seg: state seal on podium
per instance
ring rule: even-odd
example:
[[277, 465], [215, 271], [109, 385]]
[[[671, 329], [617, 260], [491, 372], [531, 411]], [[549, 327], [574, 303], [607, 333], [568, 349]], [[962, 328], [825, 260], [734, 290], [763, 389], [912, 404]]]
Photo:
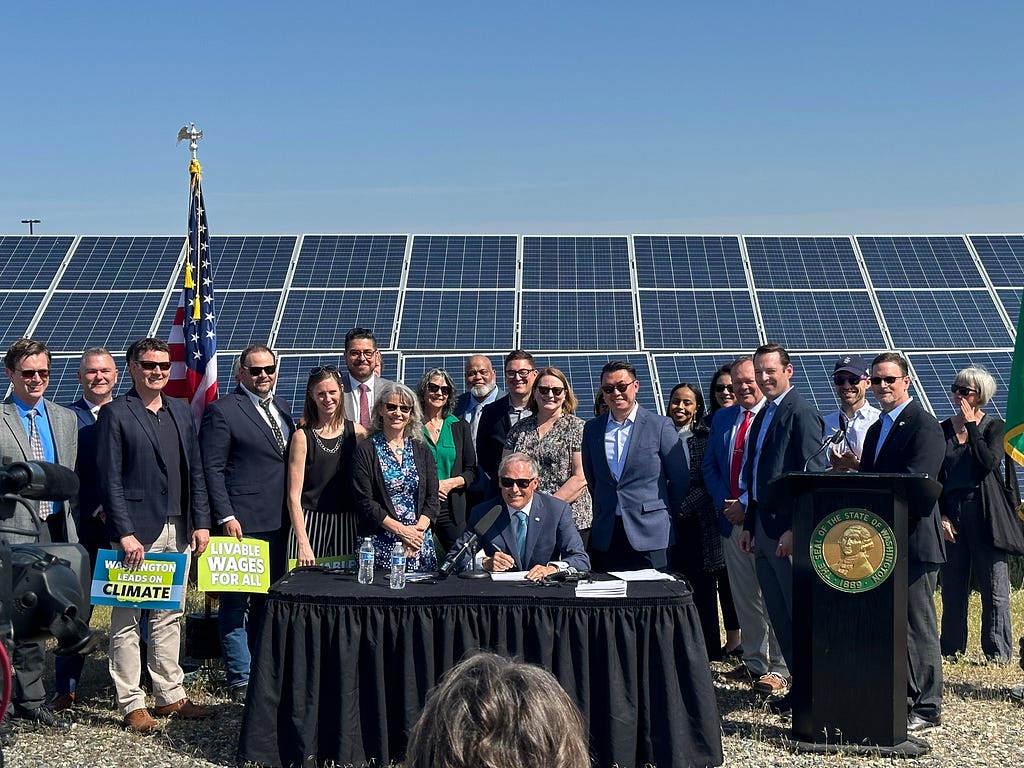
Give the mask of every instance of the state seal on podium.
[[894, 570], [896, 559], [896, 540], [893, 531], [884, 520], [866, 509], [846, 508], [838, 510], [821, 521], [815, 529], [810, 541], [810, 557], [814, 570], [823, 581], [835, 589], [847, 593], [866, 592], [884, 583]]

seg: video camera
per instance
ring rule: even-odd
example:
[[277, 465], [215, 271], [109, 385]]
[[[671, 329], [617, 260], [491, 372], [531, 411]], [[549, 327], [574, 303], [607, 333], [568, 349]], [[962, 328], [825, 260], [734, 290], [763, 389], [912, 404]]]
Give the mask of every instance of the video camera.
[[[10, 675], [10, 658], [16, 643], [43, 640], [51, 636], [57, 639], [56, 653], [60, 655], [88, 654], [95, 648], [102, 633], [89, 627], [91, 571], [89, 557], [85, 549], [77, 543], [9, 543], [8, 538], [37, 541], [44, 525], [27, 499], [65, 501], [77, 495], [79, 482], [74, 472], [60, 465], [44, 462], [10, 462], [6, 456], [0, 468], [0, 656], [0, 674], [4, 679]], [[28, 511], [34, 528], [12, 524], [19, 504]], [[6, 695], [0, 705], [0, 717], [4, 714], [8, 702]], [[10, 690], [5, 679], [4, 691]]]

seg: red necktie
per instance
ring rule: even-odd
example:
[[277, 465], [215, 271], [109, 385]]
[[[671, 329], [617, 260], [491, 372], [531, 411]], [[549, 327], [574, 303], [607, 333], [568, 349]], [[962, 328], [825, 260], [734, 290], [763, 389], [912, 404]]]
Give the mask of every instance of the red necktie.
[[743, 462], [743, 457], [747, 435], [752, 418], [752, 412], [748, 410], [744, 412], [744, 420], [738, 428], [732, 453], [730, 471], [730, 493], [733, 498], [738, 498], [740, 493], [739, 484], [740, 474]]
[[368, 430], [370, 427], [370, 418], [368, 398], [368, 386], [364, 383], [360, 383], [359, 387], [360, 393], [359, 412], [359, 424]]

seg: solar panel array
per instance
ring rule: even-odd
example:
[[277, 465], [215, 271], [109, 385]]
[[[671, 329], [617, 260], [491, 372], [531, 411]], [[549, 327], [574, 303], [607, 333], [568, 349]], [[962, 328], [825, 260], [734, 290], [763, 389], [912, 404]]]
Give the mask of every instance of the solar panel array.
[[[835, 358], [851, 351], [869, 357], [887, 348], [904, 352], [912, 363], [915, 393], [940, 416], [950, 413], [948, 386], [959, 367], [976, 362], [993, 372], [1000, 387], [990, 410], [1002, 414], [1024, 279], [1024, 235], [801, 237], [700, 235], [544, 236], [498, 235], [309, 235], [211, 237], [218, 308], [219, 378], [231, 386], [230, 357], [252, 342], [268, 343], [281, 353], [280, 391], [300, 408], [307, 369], [324, 363], [343, 364], [344, 334], [355, 325], [373, 329], [384, 354], [384, 375], [414, 385], [428, 367], [446, 367], [461, 388], [463, 362], [470, 353], [488, 353], [500, 372], [502, 355], [517, 347], [531, 350], [540, 365], [554, 364], [567, 372], [581, 403], [581, 415], [589, 415], [601, 365], [612, 359], [627, 359], [639, 369], [641, 402], [660, 410], [673, 384], [687, 380], [705, 387], [717, 366], [768, 341], [783, 343], [794, 355], [797, 385], [825, 413], [836, 408], [829, 377]], [[180, 292], [184, 237], [58, 237], [0, 235], [0, 346], [26, 334], [47, 342], [56, 357], [49, 396], [64, 403], [80, 396], [75, 374], [77, 357], [88, 346], [107, 346], [120, 359], [131, 340], [147, 335], [167, 336]]]

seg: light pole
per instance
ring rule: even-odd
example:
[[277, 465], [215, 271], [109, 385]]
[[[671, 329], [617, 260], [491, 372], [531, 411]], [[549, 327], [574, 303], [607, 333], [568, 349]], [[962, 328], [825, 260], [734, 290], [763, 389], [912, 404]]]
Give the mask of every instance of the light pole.
[[42, 222], [38, 219], [25, 219], [20, 222], [29, 225], [30, 235], [34, 235], [34, 224]]

